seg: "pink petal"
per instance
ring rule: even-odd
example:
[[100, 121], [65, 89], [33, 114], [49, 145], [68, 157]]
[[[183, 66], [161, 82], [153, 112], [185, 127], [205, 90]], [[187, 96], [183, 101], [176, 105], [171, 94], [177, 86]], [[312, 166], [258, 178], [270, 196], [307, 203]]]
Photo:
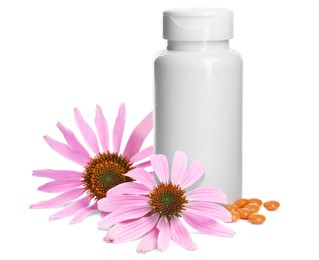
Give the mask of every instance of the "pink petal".
[[115, 211], [116, 210], [120, 208], [125, 208], [131, 206], [148, 206], [148, 197], [144, 196], [136, 195], [121, 195], [117, 196], [108, 196], [104, 198], [99, 200], [97, 204], [98, 204], [98, 209], [102, 211], [109, 212]]
[[154, 155], [151, 155], [151, 164], [160, 182], [164, 183], [168, 183], [169, 172], [169, 168], [167, 159], [165, 155], [160, 154]]
[[173, 216], [170, 221], [171, 233], [172, 240], [179, 245], [187, 249], [191, 250], [195, 250], [197, 249], [197, 245], [194, 243], [193, 242], [189, 233], [182, 223], [179, 219], [180, 218]]
[[34, 170], [32, 175], [38, 177], [45, 177], [50, 178], [56, 180], [78, 180], [82, 178], [83, 173], [81, 172], [65, 170], [58, 170], [44, 169], [42, 170]]
[[186, 194], [187, 199], [190, 201], [206, 201], [210, 202], [223, 203], [223, 204], [227, 203], [227, 198], [225, 194], [220, 190], [216, 188], [202, 187], [201, 188], [197, 188], [192, 190], [187, 193]]
[[231, 222], [232, 216], [230, 212], [224, 207], [220, 205], [215, 203], [205, 202], [191, 202], [186, 205], [186, 210], [191, 213], [195, 215], [202, 215], [211, 218], [227, 222]]
[[133, 166], [136, 168], [143, 168], [143, 169], [148, 167], [151, 166], [151, 162], [150, 161], [146, 161], [141, 163]]
[[125, 194], [126, 194], [146, 195], [150, 193], [151, 189], [142, 184], [133, 182], [126, 182], [128, 183], [123, 183], [116, 186], [107, 191], [107, 197], [111, 196], [115, 196]]
[[159, 232], [157, 246], [159, 250], [163, 252], [164, 251], [168, 248], [171, 235], [170, 227], [169, 222], [166, 217], [161, 217], [158, 222], [156, 227], [158, 228]]
[[50, 193], [63, 192], [68, 191], [72, 189], [76, 188], [81, 185], [82, 185], [82, 181], [80, 180], [58, 180], [60, 181], [55, 181], [49, 182], [39, 187], [38, 190], [41, 191]]
[[64, 136], [71, 149], [72, 149], [78, 154], [83, 157], [83, 160], [88, 161], [92, 158], [91, 157], [87, 151], [78, 140], [73, 133], [73, 132], [65, 127], [60, 123], [56, 124]]
[[194, 161], [188, 169], [186, 173], [186, 174], [180, 176], [180, 185], [182, 189], [185, 189], [190, 186], [196, 182], [203, 176], [204, 172], [204, 168], [202, 164], [198, 161]]
[[74, 224], [78, 223], [82, 221], [90, 214], [96, 211], [98, 211], [97, 207], [97, 203], [95, 203], [89, 207], [81, 209], [82, 210], [77, 211], [73, 219], [68, 223], [73, 224]]
[[105, 153], [106, 152], [109, 150], [109, 134], [107, 122], [103, 114], [102, 110], [100, 106], [97, 106], [96, 109], [96, 115], [95, 122], [98, 134], [101, 144], [102, 147]]
[[184, 176], [186, 176], [186, 173], [188, 164], [188, 160], [186, 154], [182, 152], [178, 151], [177, 151], [174, 156], [172, 164], [172, 168], [171, 181], [173, 184], [178, 184], [180, 183], [180, 179]]
[[68, 145], [61, 143], [55, 140], [48, 136], [44, 136], [44, 140], [48, 143], [50, 147], [58, 153], [70, 160], [81, 165], [81, 166], [85, 166], [87, 162], [83, 157], [71, 149], [70, 148]]
[[140, 182], [146, 186], [150, 188], [153, 188], [155, 185], [156, 187], [156, 182], [155, 182], [153, 174], [151, 174], [145, 170], [144, 169], [136, 168], [127, 173], [126, 176], [128, 176]]
[[233, 236], [234, 232], [230, 229], [220, 224], [216, 221], [212, 219], [202, 215], [193, 214], [193, 213], [186, 210], [181, 213], [182, 216], [185, 221], [191, 226], [197, 230], [205, 234], [220, 236]]
[[101, 211], [100, 213], [101, 219], [102, 219], [108, 215], [109, 213], [110, 212], [105, 212]]
[[52, 208], [61, 206], [70, 201], [75, 199], [79, 197], [83, 194], [84, 190], [83, 188], [79, 188], [71, 190], [70, 190], [52, 199], [46, 201], [40, 202], [36, 204], [31, 205], [30, 208]]
[[[122, 140], [125, 124], [126, 118], [126, 110], [125, 105], [123, 102], [120, 106], [117, 118], [116, 119], [113, 130], [113, 146], [114, 152], [118, 153], [120, 150], [120, 148]], [[131, 157], [128, 157], [124, 154], [123, 154], [125, 157], [129, 158]]]
[[74, 110], [75, 119], [79, 129], [85, 141], [92, 151], [96, 154], [100, 153], [99, 152], [99, 148], [96, 136], [93, 131], [92, 129], [83, 118], [80, 112], [76, 107]]
[[138, 245], [136, 251], [139, 253], [144, 253], [157, 249], [157, 242], [158, 234], [159, 232], [157, 228], [154, 228], [146, 234], [142, 239]]
[[153, 113], [151, 112], [137, 125], [131, 134], [123, 153], [125, 157], [129, 158], [133, 157], [136, 153], [138, 153], [148, 135], [153, 128]]
[[99, 228], [103, 229], [111, 226], [117, 223], [123, 222], [124, 221], [142, 217], [144, 216], [151, 211], [151, 210], [150, 206], [146, 203], [143, 205], [133, 205], [121, 208], [119, 208], [109, 214], [99, 222]]
[[131, 163], [135, 163], [136, 162], [144, 159], [152, 154], [153, 154], [154, 147], [152, 146], [149, 147], [137, 153], [132, 157], [131, 157], [130, 161]]
[[70, 216], [76, 213], [80, 210], [87, 207], [89, 204], [91, 200], [91, 198], [87, 196], [86, 196], [74, 202], [70, 205], [64, 208], [63, 210], [59, 211], [53, 215], [48, 219], [53, 220], [55, 220]]
[[144, 235], [154, 228], [158, 220], [158, 215], [154, 214], [153, 215], [140, 218], [134, 221], [133, 221], [126, 223], [119, 223], [115, 225], [112, 227], [104, 238], [105, 241], [111, 243], [118, 243], [131, 241], [136, 239]]

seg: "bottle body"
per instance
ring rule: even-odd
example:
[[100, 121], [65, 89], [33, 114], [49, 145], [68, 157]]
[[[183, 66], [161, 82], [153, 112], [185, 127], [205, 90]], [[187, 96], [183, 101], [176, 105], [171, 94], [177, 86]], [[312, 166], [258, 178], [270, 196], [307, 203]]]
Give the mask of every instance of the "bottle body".
[[194, 43], [180, 42], [169, 44], [168, 49], [159, 53], [154, 63], [155, 81], [155, 153], [165, 154], [171, 161], [176, 150], [180, 150], [186, 153], [190, 161], [200, 160], [205, 167], [205, 174], [195, 186], [207, 186], [219, 188], [227, 195], [228, 201], [232, 202], [241, 197], [242, 193], [242, 60], [239, 54], [228, 48], [228, 41]]

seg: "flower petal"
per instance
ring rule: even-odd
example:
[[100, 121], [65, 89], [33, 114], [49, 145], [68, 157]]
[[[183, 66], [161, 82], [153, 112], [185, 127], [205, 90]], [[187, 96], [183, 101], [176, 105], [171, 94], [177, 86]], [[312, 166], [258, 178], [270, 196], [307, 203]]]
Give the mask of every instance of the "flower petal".
[[101, 199], [97, 202], [99, 210], [107, 212], [111, 212], [116, 210], [120, 208], [125, 208], [131, 206], [147, 206], [148, 204], [148, 197], [144, 196], [136, 195], [119, 195], [117, 196], [108, 196], [102, 199]]
[[170, 221], [171, 233], [172, 240], [179, 245], [187, 249], [191, 250], [195, 250], [197, 249], [197, 245], [193, 242], [189, 233], [185, 227], [179, 219], [180, 218], [173, 216]]
[[182, 189], [185, 189], [190, 186], [196, 182], [201, 178], [204, 173], [204, 168], [202, 164], [198, 161], [194, 161], [191, 165], [186, 172], [186, 174], [180, 176], [180, 185]]
[[185, 153], [178, 151], [176, 151], [176, 152], [173, 159], [172, 165], [171, 182], [176, 185], [176, 184], [180, 184], [180, 181], [183, 175], [184, 177], [186, 174], [188, 163], [188, 159]]
[[70, 201], [75, 199], [79, 197], [83, 194], [84, 190], [83, 188], [78, 188], [76, 189], [70, 190], [66, 192], [65, 192], [58, 196], [52, 199], [34, 204], [31, 205], [30, 208], [52, 208], [61, 206]]
[[49, 182], [39, 187], [38, 190], [41, 191], [50, 193], [63, 192], [68, 191], [72, 189], [76, 188], [81, 185], [82, 185], [82, 181], [80, 180], [58, 180], [60, 181], [55, 181]]
[[44, 169], [40, 170], [34, 170], [32, 175], [38, 177], [45, 177], [50, 178], [56, 180], [80, 180], [82, 177], [83, 173], [81, 172], [65, 170], [55, 170], [47, 169]]
[[150, 207], [146, 202], [145, 205], [133, 205], [125, 207], [119, 208], [109, 214], [100, 221], [98, 226], [102, 229], [107, 228], [117, 223], [123, 222], [124, 221], [143, 217], [144, 216], [151, 211]]
[[153, 174], [150, 173], [143, 169], [137, 168], [135, 168], [127, 173], [126, 176], [128, 176], [140, 182], [146, 186], [150, 188], [152, 188], [157, 185], [156, 184]]
[[192, 190], [186, 193], [186, 196], [189, 201], [205, 201], [219, 203], [227, 203], [227, 198], [225, 194], [220, 190], [216, 188], [205, 187], [201, 187]]
[[153, 128], [153, 112], [151, 112], [137, 125], [131, 134], [123, 153], [123, 155], [129, 158], [133, 157], [136, 153], [138, 153], [144, 142], [144, 141], [150, 132]]
[[120, 223], [116, 224], [112, 227], [104, 238], [104, 241], [111, 243], [118, 243], [131, 241], [136, 239], [144, 235], [154, 228], [158, 220], [158, 216], [154, 213], [153, 215], [140, 218], [134, 221], [131, 221], [127, 223]]
[[101, 211], [100, 213], [101, 219], [102, 219], [108, 215], [109, 213], [110, 212], [105, 212]]
[[136, 250], [139, 253], [144, 253], [157, 249], [157, 242], [158, 234], [159, 232], [157, 228], [154, 228], [148, 232], [142, 239], [139, 243]]
[[102, 147], [105, 153], [106, 152], [109, 150], [109, 134], [108, 125], [106, 120], [103, 114], [103, 112], [100, 106], [97, 106], [96, 109], [96, 116], [95, 121], [96, 127], [100, 141]]
[[91, 200], [91, 198], [87, 196], [86, 196], [74, 202], [70, 205], [64, 208], [63, 210], [59, 211], [53, 215], [48, 219], [52, 220], [55, 220], [70, 216], [74, 214], [78, 211], [88, 206]]
[[148, 195], [151, 190], [151, 189], [144, 185], [139, 183], [131, 182], [125, 182], [127, 183], [123, 183], [116, 186], [107, 191], [107, 197], [111, 196], [115, 196], [125, 194]]
[[[113, 146], [114, 152], [118, 153], [120, 149], [121, 144], [124, 130], [126, 118], [126, 112], [125, 105], [126, 104], [122, 103], [119, 108], [118, 115], [115, 122], [113, 130]], [[126, 157], [124, 154], [123, 155]]]
[[205, 202], [193, 202], [189, 203], [185, 206], [187, 211], [190, 212], [195, 215], [202, 215], [211, 218], [227, 222], [231, 222], [232, 216], [230, 212], [224, 207], [220, 205], [215, 203]]
[[160, 182], [167, 183], [168, 183], [169, 175], [169, 168], [167, 159], [165, 155], [159, 154], [153, 155], [151, 155], [151, 164]]
[[211, 235], [222, 236], [233, 236], [234, 232], [230, 229], [220, 224], [216, 221], [212, 219], [202, 215], [193, 214], [193, 213], [186, 210], [181, 213], [182, 216], [185, 221], [191, 226], [197, 230], [203, 233]]
[[85, 219], [88, 215], [96, 211], [98, 211], [97, 207], [97, 203], [95, 203], [89, 207], [81, 209], [82, 210], [77, 211], [74, 217], [69, 223], [71, 224], [75, 224], [80, 222]]
[[75, 120], [80, 131], [85, 141], [92, 151], [96, 154], [100, 153], [99, 152], [99, 148], [96, 136], [93, 131], [92, 129], [83, 118], [80, 112], [76, 107], [74, 110]]
[[83, 157], [70, 148], [68, 145], [61, 143], [55, 140], [48, 136], [44, 136], [44, 140], [48, 143], [51, 148], [58, 153], [70, 160], [81, 165], [81, 166], [85, 166], [86, 165], [87, 161], [83, 159]]
[[136, 165], [133, 166], [136, 168], [143, 168], [144, 169], [151, 166], [151, 162], [149, 160], [147, 161], [146, 161]]
[[149, 147], [137, 153], [132, 157], [131, 157], [130, 161], [131, 163], [135, 163], [136, 162], [144, 159], [152, 154], [153, 154], [154, 147], [152, 146]]
[[92, 158], [91, 157], [87, 151], [78, 140], [75, 136], [73, 132], [65, 127], [60, 123], [57, 123], [57, 125], [60, 130], [65, 138], [71, 149], [72, 149], [78, 154], [83, 157], [83, 160], [88, 161]]
[[166, 217], [161, 217], [158, 222], [156, 227], [158, 228], [159, 232], [157, 246], [159, 250], [163, 252], [164, 251], [168, 248], [171, 235], [170, 227], [169, 222]]

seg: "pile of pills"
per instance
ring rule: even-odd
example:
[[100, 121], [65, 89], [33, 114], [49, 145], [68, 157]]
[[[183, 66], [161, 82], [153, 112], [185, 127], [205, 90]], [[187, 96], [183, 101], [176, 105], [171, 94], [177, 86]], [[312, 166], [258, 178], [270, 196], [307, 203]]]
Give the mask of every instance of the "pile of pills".
[[247, 220], [253, 224], [263, 224], [266, 219], [265, 215], [259, 214], [258, 213], [259, 211], [262, 206], [267, 210], [269, 211], [273, 211], [277, 209], [280, 205], [280, 203], [274, 200], [267, 201], [263, 203], [260, 199], [254, 198], [249, 199], [241, 198], [234, 203], [225, 205], [224, 206], [232, 215], [232, 221], [230, 222], [235, 222], [240, 219], [242, 219]]

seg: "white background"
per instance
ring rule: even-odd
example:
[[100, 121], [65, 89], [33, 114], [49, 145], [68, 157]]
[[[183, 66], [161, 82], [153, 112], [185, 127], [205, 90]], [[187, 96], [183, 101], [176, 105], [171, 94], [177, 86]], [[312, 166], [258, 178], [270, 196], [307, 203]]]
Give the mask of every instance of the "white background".
[[[7, 259], [102, 259], [149, 259], [193, 257], [199, 259], [287, 259], [295, 255], [299, 259], [318, 259], [318, 200], [319, 140], [319, 19], [317, 1], [304, 0], [300, 1], [199, 0], [125, 1], [13, 1], [1, 1], [0, 8], [0, 159], [1, 206], [0, 223], [0, 259]], [[52, 196], [35, 190], [46, 180], [31, 176], [32, 170], [44, 168], [62, 168], [75, 169], [75, 165], [53, 152], [41, 138], [46, 134], [62, 141], [61, 135], [55, 125], [58, 120], [72, 129], [76, 129], [73, 116], [73, 107], [79, 107], [87, 121], [93, 122], [96, 103], [102, 106], [111, 126], [121, 101], [127, 104], [127, 120], [125, 138], [141, 118], [153, 109], [153, 60], [156, 52], [165, 47], [165, 41], [161, 37], [162, 10], [177, 7], [224, 7], [233, 9], [235, 16], [235, 37], [231, 42], [231, 47], [239, 51], [244, 59], [243, 183], [244, 197], [258, 197], [264, 200], [277, 199], [282, 203], [277, 212], [264, 212], [268, 220], [262, 226], [255, 226], [243, 221], [229, 225], [237, 234], [232, 238], [221, 238], [192, 233], [193, 240], [197, 243], [199, 249], [193, 252], [185, 250], [172, 243], [166, 253], [154, 252], [145, 255], [134, 252], [138, 241], [122, 244], [108, 244], [102, 241], [105, 232], [97, 229], [98, 215], [93, 215], [80, 224], [68, 225], [69, 219], [48, 222], [48, 218], [56, 209], [30, 210], [29, 205]], [[147, 142], [152, 143], [152, 135]]]

